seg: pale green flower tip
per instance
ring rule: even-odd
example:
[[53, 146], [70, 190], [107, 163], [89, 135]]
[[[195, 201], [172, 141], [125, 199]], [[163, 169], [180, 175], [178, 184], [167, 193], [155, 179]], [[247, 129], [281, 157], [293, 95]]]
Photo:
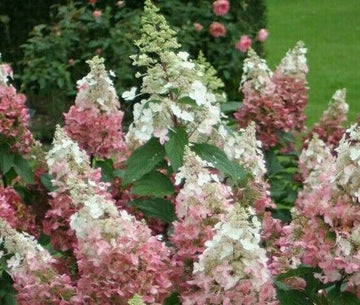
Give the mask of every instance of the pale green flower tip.
[[135, 294], [130, 300], [129, 298], [128, 305], [145, 305], [141, 296], [137, 294]]

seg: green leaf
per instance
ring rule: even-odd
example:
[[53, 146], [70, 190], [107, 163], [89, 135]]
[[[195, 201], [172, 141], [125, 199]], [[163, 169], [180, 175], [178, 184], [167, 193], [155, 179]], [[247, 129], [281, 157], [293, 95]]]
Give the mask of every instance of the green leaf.
[[8, 145], [3, 144], [3, 145], [0, 146], [0, 168], [1, 172], [3, 175], [7, 173], [14, 164], [14, 154], [11, 153]]
[[245, 170], [240, 166], [236, 164], [229, 160], [224, 152], [217, 147], [209, 144], [202, 143], [200, 144], [194, 144], [191, 147], [192, 150], [204, 160], [212, 163], [214, 167], [222, 172], [227, 176], [228, 176], [236, 183], [245, 181], [247, 174]]
[[303, 277], [306, 275], [315, 273], [321, 271], [317, 268], [314, 268], [309, 266], [303, 265], [302, 265], [298, 267], [299, 268], [289, 270], [285, 273], [278, 275], [276, 279], [279, 281], [283, 280], [287, 278], [294, 277]]
[[170, 223], [174, 221], [176, 217], [174, 206], [171, 202], [162, 198], [150, 198], [148, 199], [137, 199], [129, 203], [131, 207], [132, 206], [137, 208], [147, 217], [152, 217], [160, 220], [166, 223]]
[[242, 102], [234, 101], [230, 101], [223, 103], [220, 105], [222, 113], [232, 113], [237, 111], [239, 107], [243, 104]]
[[175, 292], [176, 293], [172, 293], [169, 297], [165, 299], [163, 305], [181, 305], [181, 303], [179, 299], [179, 294]]
[[94, 159], [94, 167], [97, 168], [101, 167], [102, 178], [100, 179], [104, 182], [112, 182], [114, 178], [114, 172], [113, 161], [110, 159], [103, 159], [105, 160], [99, 159]]
[[51, 179], [52, 181], [52, 176], [48, 174], [44, 174], [40, 176], [40, 180], [44, 187], [50, 192], [52, 192], [56, 190], [56, 188], [57, 187], [53, 186]]
[[330, 302], [331, 305], [360, 305], [360, 300], [353, 294], [347, 291], [341, 291], [339, 286], [335, 286], [334, 288], [328, 291], [328, 298]]
[[182, 104], [186, 104], [195, 106], [197, 105], [195, 100], [191, 98], [188, 96], [184, 96], [177, 100], [178, 103]]
[[149, 195], [157, 196], [159, 197], [174, 194], [174, 187], [172, 183], [169, 178], [157, 171], [152, 171], [141, 178], [135, 182], [132, 189], [132, 193], [142, 196]]
[[314, 305], [313, 301], [308, 298], [304, 293], [298, 290], [290, 290], [278, 289], [277, 292], [277, 297], [280, 302], [280, 305]]
[[174, 131], [170, 131], [169, 135], [169, 139], [170, 140], [165, 143], [165, 147], [166, 153], [170, 160], [173, 169], [175, 173], [183, 163], [184, 151], [185, 146], [188, 144], [188, 137], [185, 128], [181, 127]]
[[125, 172], [124, 179], [124, 184], [128, 184], [133, 182], [139, 179], [146, 174], [153, 170], [158, 163], [162, 160], [165, 155], [165, 150], [163, 146], [159, 143], [157, 139], [151, 138], [148, 142], [134, 151], [127, 161], [127, 168]]
[[30, 183], [34, 183], [34, 175], [32, 169], [29, 164], [29, 162], [20, 155], [15, 155], [14, 160], [14, 167], [15, 171], [25, 182]]

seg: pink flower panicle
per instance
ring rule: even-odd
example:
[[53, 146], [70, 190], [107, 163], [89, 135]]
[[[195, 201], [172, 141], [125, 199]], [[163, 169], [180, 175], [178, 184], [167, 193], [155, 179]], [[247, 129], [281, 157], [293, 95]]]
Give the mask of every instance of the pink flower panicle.
[[211, 239], [214, 233], [213, 226], [220, 221], [231, 205], [231, 189], [227, 186], [221, 183], [217, 174], [210, 171], [207, 167], [209, 164], [200, 158], [188, 148], [186, 148], [183, 165], [176, 176], [176, 184], [181, 184], [185, 178], [184, 184], [175, 200], [175, 209], [178, 220], [174, 222], [174, 232], [171, 237], [171, 241], [176, 249], [175, 258], [183, 270], [178, 280], [185, 292], [187, 289], [186, 281], [191, 278], [192, 263], [202, 253], [205, 248], [205, 241]]
[[55, 261], [48, 252], [41, 247], [33, 237], [25, 233], [19, 233], [10, 227], [4, 220], [0, 219], [0, 237], [1, 235], [0, 245], [4, 246], [6, 255], [12, 257], [7, 260], [8, 271], [14, 281], [14, 287], [17, 291], [17, 303], [20, 305], [67, 305], [74, 304], [79, 305], [83, 304], [76, 301], [76, 290], [70, 278], [66, 275], [58, 273], [54, 266]]
[[283, 251], [287, 248], [289, 261], [321, 268], [321, 273], [315, 275], [324, 283], [336, 281], [343, 279], [356, 292], [360, 292], [360, 254], [359, 250], [360, 238], [359, 222], [360, 210], [359, 204], [360, 200], [360, 181], [359, 177], [360, 169], [360, 129], [356, 124], [349, 128], [336, 149], [337, 157], [333, 156], [323, 142], [315, 136], [299, 159], [303, 165], [305, 175], [304, 188], [299, 194], [293, 212], [293, 220], [286, 230], [287, 234], [283, 235], [278, 241], [279, 248]]
[[250, 49], [244, 63], [243, 75], [241, 80], [240, 87], [244, 96], [243, 104], [234, 115], [240, 126], [244, 128], [253, 120], [256, 124], [257, 134], [259, 139], [263, 144], [264, 149], [276, 146], [280, 142], [279, 132], [287, 133], [289, 132], [294, 133], [303, 131], [305, 129], [304, 124], [305, 119], [304, 110], [307, 103], [307, 97], [305, 75], [306, 67], [306, 59], [304, 55], [306, 51], [300, 43], [291, 51], [289, 51], [274, 74], [270, 70], [267, 66], [265, 61], [259, 58], [254, 51]]
[[136, 293], [140, 294], [146, 303], [160, 303], [171, 291], [172, 266], [169, 249], [155, 236], [151, 236], [151, 231], [144, 222], [139, 221], [124, 211], [119, 212], [111, 196], [107, 191], [108, 184], [100, 182], [101, 175], [99, 170], [95, 170], [90, 167], [89, 158], [83, 150], [58, 127], [55, 134], [54, 146], [46, 156], [50, 171], [54, 178], [53, 184], [59, 188], [54, 193], [56, 200], [59, 195], [70, 201], [60, 207], [53, 206], [52, 212], [59, 215], [65, 225], [62, 229], [68, 232], [77, 241], [72, 245], [79, 270], [79, 278], [77, 282], [78, 298], [83, 300], [87, 304], [125, 304]]
[[320, 138], [328, 145], [330, 145], [334, 148], [338, 145], [340, 140], [342, 136], [345, 131], [344, 124], [346, 123], [348, 110], [349, 107], [345, 100], [346, 94], [346, 89], [337, 90], [332, 97], [328, 105], [328, 107], [323, 113], [321, 117], [319, 122], [315, 124], [313, 129], [309, 136], [310, 138], [312, 134], [318, 134]]
[[213, 11], [214, 15], [218, 16], [222, 16], [227, 14], [230, 8], [230, 4], [228, 0], [217, 0], [212, 3]]
[[13, 188], [9, 186], [5, 188], [0, 185], [0, 218], [7, 221], [7, 222], [11, 227], [20, 231], [23, 231], [36, 236], [39, 236], [39, 232], [35, 220], [35, 215], [31, 207], [25, 204], [17, 192]]
[[89, 74], [78, 82], [78, 93], [75, 101], [75, 105], [71, 107], [69, 111], [65, 116], [65, 129], [72, 139], [76, 140], [82, 148], [86, 150], [88, 154], [104, 158], [109, 158], [116, 154], [119, 159], [124, 159], [125, 149], [122, 127], [123, 112], [119, 110], [120, 105], [113, 84], [106, 71], [103, 62], [105, 60], [96, 56], [93, 59], [88, 61], [91, 70]]
[[11, 150], [23, 154], [29, 152], [34, 142], [33, 137], [28, 127], [29, 123], [29, 115], [25, 103], [26, 99], [25, 95], [16, 92], [16, 89], [11, 85], [7, 85], [7, 81], [8, 77], [12, 77], [12, 72], [11, 67], [7, 64], [1, 64], [0, 67], [0, 133], [4, 141], [9, 145]]

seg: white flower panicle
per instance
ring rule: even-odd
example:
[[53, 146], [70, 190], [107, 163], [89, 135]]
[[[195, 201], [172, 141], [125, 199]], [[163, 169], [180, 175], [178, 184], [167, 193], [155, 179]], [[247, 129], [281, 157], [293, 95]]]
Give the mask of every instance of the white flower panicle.
[[[191, 141], [207, 138], [211, 135], [214, 126], [219, 123], [221, 115], [220, 107], [213, 92], [208, 90], [205, 84], [211, 84], [210, 90], [216, 90], [219, 86], [209, 67], [205, 65], [205, 59], [200, 63], [196, 63], [191, 60], [188, 53], [176, 50], [180, 47], [175, 38], [175, 32], [168, 26], [164, 17], [158, 14], [158, 11], [150, 1], [146, 1], [144, 18], [142, 20], [142, 37], [136, 43], [142, 53], [131, 57], [134, 65], [146, 68], [146, 73], [136, 75], [142, 78], [142, 86], [139, 93], [151, 96], [147, 100], [143, 100], [134, 107], [134, 119], [126, 136], [126, 141], [134, 146], [141, 145], [154, 136], [159, 138], [163, 145], [168, 139], [167, 135], [169, 130], [179, 127], [184, 125], [191, 136]], [[125, 92], [125, 98], [133, 98], [134, 92]], [[153, 53], [159, 55], [154, 58]]]
[[322, 116], [323, 117], [331, 118], [335, 116], [335, 120], [338, 117], [342, 117], [346, 118], [349, 109], [349, 105], [346, 102], [346, 89], [340, 89], [335, 92], [332, 97], [328, 105], [328, 107], [324, 112]]
[[78, 175], [78, 173], [85, 173], [90, 167], [90, 162], [89, 157], [86, 152], [80, 149], [77, 143], [73, 141], [59, 125], [57, 124], [53, 142], [53, 147], [49, 151], [46, 156], [46, 161], [49, 168], [49, 172], [55, 177], [55, 185], [61, 184], [64, 178], [69, 179], [69, 177]]
[[332, 168], [335, 163], [335, 158], [336, 157], [332, 156], [330, 148], [322, 141], [316, 133], [315, 133], [312, 138], [309, 142], [307, 148], [302, 151], [299, 157], [299, 166], [300, 172], [304, 180], [305, 187], [313, 187], [321, 183], [320, 177], [323, 173], [327, 173]]
[[305, 80], [308, 69], [306, 56], [307, 50], [304, 46], [304, 44], [302, 41], [298, 41], [294, 48], [288, 51], [285, 56], [281, 61], [276, 70], [286, 76], [288, 76]]
[[21, 269], [26, 265], [36, 260], [40, 264], [44, 264], [44, 265], [53, 263], [54, 261], [53, 257], [38, 243], [34, 237], [24, 232], [20, 233], [14, 229], [4, 220], [0, 219], [0, 246], [4, 247], [7, 253], [12, 255], [10, 259], [7, 260], [7, 265], [9, 269], [10, 273], [16, 272]]
[[338, 155], [336, 163], [336, 182], [344, 188], [344, 190], [358, 202], [360, 203], [360, 128], [358, 124], [354, 124], [345, 133], [340, 141], [339, 146], [335, 150]]
[[245, 85], [249, 86], [254, 90], [261, 94], [274, 92], [275, 87], [271, 80], [272, 72], [267, 65], [265, 60], [260, 58], [252, 48], [250, 48], [247, 57], [244, 61], [242, 78], [240, 84], [240, 89], [242, 89]]
[[[13, 78], [13, 72], [11, 66], [8, 64], [0, 64], [0, 85], [4, 86], [8, 86], [8, 80], [9, 78]], [[1, 59], [1, 53], [0, 55], [0, 61]]]
[[266, 171], [265, 161], [263, 153], [261, 147], [261, 142], [256, 139], [256, 127], [254, 122], [251, 122], [247, 128], [239, 130], [239, 132], [235, 133], [224, 126], [226, 125], [220, 125], [218, 131], [219, 135], [221, 138], [222, 148], [229, 159], [237, 163], [245, 168], [254, 178], [256, 182], [262, 181]]
[[83, 78], [77, 82], [78, 89], [79, 89], [75, 102], [77, 106], [84, 109], [91, 108], [95, 105], [102, 112], [110, 114], [114, 111], [118, 111], [120, 107], [119, 101], [112, 81], [109, 76], [108, 72], [106, 71], [104, 63], [104, 59], [97, 56], [87, 61], [90, 67], [90, 72]]
[[[251, 208], [245, 209], [237, 203], [230, 212], [228, 220], [219, 222], [215, 226], [216, 233], [212, 240], [207, 241], [205, 244], [206, 248], [199, 258], [198, 262], [194, 264], [194, 268], [193, 272], [196, 277], [201, 275], [201, 273], [214, 278], [214, 284], [221, 286], [225, 291], [233, 288], [243, 279], [250, 279], [253, 285], [252, 289], [260, 290], [263, 285], [270, 280], [271, 276], [267, 266], [267, 258], [265, 249], [260, 247], [261, 238], [260, 237], [261, 224], [254, 212]], [[226, 274], [217, 272], [216, 271], [219, 266], [226, 266], [227, 270]]]

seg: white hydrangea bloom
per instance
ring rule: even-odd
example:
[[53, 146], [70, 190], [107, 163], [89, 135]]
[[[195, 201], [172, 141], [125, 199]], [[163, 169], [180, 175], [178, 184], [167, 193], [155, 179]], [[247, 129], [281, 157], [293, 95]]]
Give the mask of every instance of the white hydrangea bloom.
[[24, 263], [28, 262], [30, 260], [34, 259], [46, 265], [54, 262], [54, 260], [50, 254], [40, 245], [34, 237], [26, 233], [19, 233], [14, 229], [4, 220], [0, 219], [0, 235], [2, 239], [1, 245], [5, 248], [7, 253], [12, 255], [7, 261], [7, 265], [9, 269], [10, 273], [15, 272], [23, 267]]
[[115, 111], [118, 111], [120, 107], [119, 101], [112, 81], [110, 78], [108, 73], [105, 68], [104, 63], [104, 59], [96, 56], [92, 59], [87, 61], [90, 67], [90, 72], [83, 78], [77, 82], [78, 89], [79, 89], [75, 102], [75, 104], [81, 108], [86, 109], [95, 105], [102, 111], [109, 114]]
[[335, 163], [335, 158], [332, 156], [330, 148], [321, 140], [317, 134], [314, 134], [313, 137], [308, 144], [308, 147], [302, 151], [299, 157], [299, 163], [300, 171], [304, 179], [305, 186], [312, 188], [321, 183], [320, 178], [324, 172], [328, 172], [332, 168]]
[[265, 161], [263, 153], [261, 147], [262, 146], [261, 142], [256, 139], [256, 130], [255, 123], [251, 122], [247, 128], [239, 130], [239, 133], [235, 133], [228, 129], [227, 129], [225, 125], [220, 125], [218, 131], [222, 144], [222, 148], [229, 159], [237, 163], [242, 166], [248, 171], [252, 174], [256, 181], [261, 181], [266, 171]]
[[[213, 276], [217, 284], [223, 287], [223, 289], [228, 290], [236, 286], [240, 279], [246, 278], [253, 280], [254, 286], [258, 289], [271, 278], [270, 271], [266, 268], [267, 263], [266, 250], [260, 247], [261, 240], [260, 236], [261, 224], [256, 218], [255, 213], [250, 207], [247, 211], [237, 203], [233, 208], [229, 215], [229, 220], [218, 222], [215, 226], [216, 235], [210, 240], [205, 243], [206, 248], [194, 265], [193, 273], [195, 277], [204, 273], [208, 276]], [[230, 271], [224, 277], [224, 274], [217, 274], [215, 271], [217, 266], [228, 266]]]
[[240, 88], [241, 90], [244, 86], [246, 84], [250, 85], [253, 90], [257, 91], [261, 94], [271, 92], [275, 89], [275, 87], [271, 80], [272, 72], [267, 65], [266, 61], [258, 56], [254, 50], [250, 48], [247, 57], [244, 61], [242, 78], [240, 84]]
[[356, 201], [360, 202], [360, 153], [359, 155], [360, 147], [360, 128], [356, 123], [347, 130], [343, 137], [340, 141], [339, 146], [335, 149], [338, 154], [336, 162], [336, 182], [340, 184]]
[[81, 150], [77, 143], [67, 136], [66, 132], [58, 125], [55, 132], [53, 143], [53, 147], [49, 151], [46, 156], [46, 161], [49, 168], [50, 173], [56, 176], [56, 178], [54, 181], [55, 185], [59, 185], [60, 181], [63, 177], [70, 177], [77, 174], [78, 172], [83, 173], [87, 171], [90, 167], [90, 161], [88, 156], [85, 151]]
[[278, 67], [277, 66], [277, 70], [284, 75], [293, 77], [305, 80], [308, 69], [306, 56], [307, 50], [304, 46], [304, 43], [301, 41], [299, 41], [294, 48], [288, 51], [285, 56], [281, 61]]

